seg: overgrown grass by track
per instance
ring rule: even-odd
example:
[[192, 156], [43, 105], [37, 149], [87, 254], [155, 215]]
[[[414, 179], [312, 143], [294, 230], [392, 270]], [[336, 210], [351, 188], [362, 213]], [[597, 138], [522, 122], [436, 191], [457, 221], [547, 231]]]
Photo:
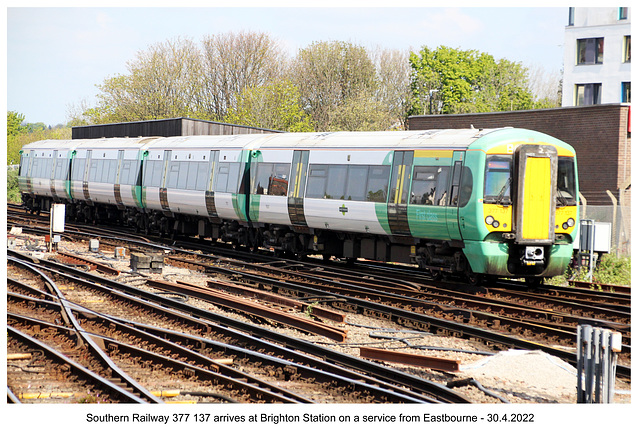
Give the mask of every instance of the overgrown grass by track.
[[[591, 281], [597, 284], [605, 284], [631, 286], [631, 260], [629, 256], [617, 256], [614, 254], [604, 254], [599, 260], [597, 265], [593, 272], [593, 277]], [[546, 282], [553, 285], [568, 285], [568, 280], [585, 281], [590, 281], [588, 267], [582, 267], [577, 269], [572, 268], [568, 268], [566, 274], [553, 278]]]
[[18, 170], [8, 169], [7, 172], [7, 203], [16, 203], [18, 204], [22, 202], [20, 192], [18, 186]]

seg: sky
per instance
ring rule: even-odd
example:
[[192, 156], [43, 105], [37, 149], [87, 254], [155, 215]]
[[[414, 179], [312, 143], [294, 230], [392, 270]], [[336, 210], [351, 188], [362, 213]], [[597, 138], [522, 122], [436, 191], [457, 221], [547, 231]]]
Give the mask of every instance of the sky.
[[[400, 0], [391, 7], [388, 2], [380, 2], [381, 7], [353, 7], [357, 3], [346, 1], [325, 4], [348, 6], [342, 7], [289, 7], [285, 6], [205, 7], [10, 7], [6, 8], [7, 109], [25, 115], [25, 121], [32, 123], [42, 122], [48, 125], [65, 124], [69, 119], [69, 112], [84, 103], [94, 107], [96, 103], [97, 85], [118, 74], [128, 74], [127, 62], [134, 60], [137, 52], [144, 51], [151, 45], [180, 37], [198, 42], [206, 35], [242, 31], [265, 32], [280, 43], [292, 58], [302, 49], [317, 41], [346, 41], [369, 48], [376, 47], [416, 51], [426, 46], [432, 49], [442, 45], [454, 48], [478, 50], [492, 55], [497, 59], [505, 59], [555, 72], [562, 69], [564, 32], [568, 17], [568, 7], [415, 7]], [[137, 4], [133, 1], [114, 4]], [[379, 4], [372, 0], [367, 5]]]

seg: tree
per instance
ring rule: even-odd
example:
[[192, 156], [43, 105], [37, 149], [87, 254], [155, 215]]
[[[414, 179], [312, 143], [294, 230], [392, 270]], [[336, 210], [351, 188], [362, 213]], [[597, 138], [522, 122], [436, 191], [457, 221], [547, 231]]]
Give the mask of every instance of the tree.
[[98, 106], [87, 109], [83, 114], [94, 123], [101, 123], [133, 121], [191, 116], [195, 113], [198, 94], [199, 53], [193, 41], [179, 39], [151, 45], [147, 51], [140, 51], [134, 60], [127, 63], [129, 74], [107, 78], [98, 88], [101, 92], [98, 96]]
[[20, 160], [19, 152], [24, 145], [31, 142], [48, 139], [71, 139], [71, 129], [67, 127], [53, 128], [44, 126], [44, 123], [24, 123], [25, 116], [16, 112], [8, 111], [7, 116], [7, 165], [19, 164]]
[[313, 131], [310, 117], [304, 111], [301, 106], [299, 90], [288, 80], [278, 80], [259, 87], [248, 88], [244, 90], [237, 96], [235, 106], [229, 108], [225, 121], [230, 123], [290, 132], [308, 132]]
[[562, 70], [548, 71], [539, 65], [535, 66], [527, 66], [529, 79], [528, 82], [530, 91], [534, 96], [534, 107], [538, 109], [561, 107], [562, 102]]
[[521, 64], [502, 59], [496, 62], [493, 56], [473, 50], [466, 51], [441, 46], [434, 51], [425, 46], [418, 54], [412, 53], [409, 58], [412, 69], [411, 89], [413, 94], [411, 114], [441, 114], [482, 112], [527, 109], [533, 108], [533, 97], [527, 86], [526, 70]]
[[316, 42], [299, 52], [292, 67], [291, 79], [300, 90], [304, 109], [311, 117], [318, 131], [323, 131], [341, 129], [341, 125], [336, 123], [336, 116], [331, 113], [346, 105], [351, 98], [358, 98], [365, 103], [369, 100], [375, 100], [375, 92], [377, 84], [375, 67], [364, 48], [346, 42]]
[[411, 69], [409, 61], [409, 52], [400, 50], [382, 49], [378, 48], [369, 54], [376, 67], [378, 85], [376, 86], [375, 97], [382, 105], [382, 109], [388, 114], [388, 124], [380, 129], [396, 128], [404, 129], [411, 104]]
[[23, 132], [26, 128], [22, 123], [24, 122], [25, 116], [14, 111], [7, 111], [7, 136], [16, 136]]
[[202, 55], [201, 78], [198, 84], [201, 90], [200, 97], [199, 109], [209, 119], [220, 120], [226, 117], [228, 111], [235, 106], [237, 95], [250, 88], [257, 88], [281, 77], [287, 65], [287, 61], [284, 52], [276, 42], [266, 33], [243, 32], [237, 33], [230, 32], [225, 34], [213, 35], [204, 38], [202, 42]]

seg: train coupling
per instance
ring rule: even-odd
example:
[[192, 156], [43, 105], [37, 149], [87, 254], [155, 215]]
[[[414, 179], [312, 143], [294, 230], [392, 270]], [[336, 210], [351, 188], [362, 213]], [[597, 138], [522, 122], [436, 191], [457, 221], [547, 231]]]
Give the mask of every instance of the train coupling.
[[524, 266], [528, 266], [543, 265], [544, 263], [544, 248], [541, 246], [526, 246], [521, 260]]

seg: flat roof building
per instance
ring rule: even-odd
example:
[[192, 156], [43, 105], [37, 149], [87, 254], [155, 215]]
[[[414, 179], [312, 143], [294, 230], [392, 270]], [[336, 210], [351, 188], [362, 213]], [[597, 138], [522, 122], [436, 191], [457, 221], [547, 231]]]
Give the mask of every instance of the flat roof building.
[[563, 86], [562, 107], [615, 103], [631, 103], [631, 36], [630, 7], [570, 7], [568, 24], [565, 29]]

